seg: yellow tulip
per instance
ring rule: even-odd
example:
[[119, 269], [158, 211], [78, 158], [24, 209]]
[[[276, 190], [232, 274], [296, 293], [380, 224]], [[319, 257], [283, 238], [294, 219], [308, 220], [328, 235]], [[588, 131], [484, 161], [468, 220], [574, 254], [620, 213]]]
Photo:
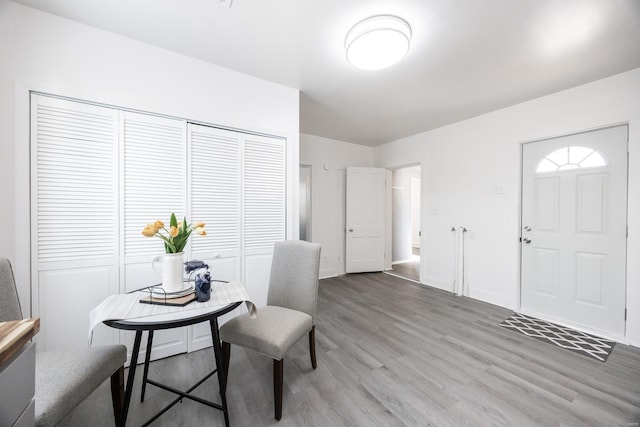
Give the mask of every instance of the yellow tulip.
[[177, 222], [175, 214], [171, 214], [171, 221], [167, 225], [162, 221], [158, 220], [145, 226], [141, 234], [147, 237], [152, 237], [156, 236], [160, 238], [164, 241], [166, 251], [173, 252], [181, 252], [187, 243], [189, 236], [192, 232], [203, 236], [207, 235], [204, 222], [195, 222], [191, 224], [187, 224], [186, 217], [183, 221]]
[[143, 229], [142, 233], [144, 236], [149, 237], [153, 237], [156, 233], [157, 232], [156, 229], [151, 226], [147, 226]]

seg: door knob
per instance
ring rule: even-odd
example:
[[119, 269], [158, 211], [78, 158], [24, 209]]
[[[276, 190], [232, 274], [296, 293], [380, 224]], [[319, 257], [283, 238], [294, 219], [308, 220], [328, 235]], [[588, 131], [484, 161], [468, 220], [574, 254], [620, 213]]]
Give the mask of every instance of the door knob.
[[525, 226], [524, 229], [525, 231], [529, 232], [531, 231], [531, 227], [529, 226]]
[[349, 232], [353, 232], [354, 231], [353, 228], [349, 228], [348, 230]]
[[532, 240], [528, 238], [524, 238], [523, 241], [525, 244], [529, 244], [533, 241]]

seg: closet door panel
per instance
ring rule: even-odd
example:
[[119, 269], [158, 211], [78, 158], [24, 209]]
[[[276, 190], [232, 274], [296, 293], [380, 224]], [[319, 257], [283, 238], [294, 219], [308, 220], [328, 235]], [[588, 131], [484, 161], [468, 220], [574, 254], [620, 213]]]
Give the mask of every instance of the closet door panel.
[[[141, 232], [146, 224], [159, 220], [168, 223], [172, 211], [181, 219], [185, 214], [190, 222], [201, 221], [206, 224], [207, 236], [193, 235], [185, 250], [185, 259], [200, 259], [209, 264], [213, 280], [241, 280], [258, 307], [266, 304], [273, 247], [273, 242], [286, 239], [286, 140], [250, 135], [185, 122], [181, 120], [129, 112], [34, 94], [32, 105], [32, 295], [33, 313], [42, 317], [39, 349], [51, 350], [86, 345], [89, 311], [110, 294], [128, 292], [160, 283], [161, 279], [151, 268], [151, 259], [165, 252], [161, 239], [144, 237]], [[210, 346], [211, 340], [208, 324], [190, 328], [157, 332], [154, 337], [153, 359]], [[131, 349], [134, 335], [99, 326], [94, 335], [94, 343], [125, 342]], [[71, 303], [74, 309], [71, 316], [66, 309]], [[244, 307], [219, 321], [241, 312]]]
[[243, 279], [249, 294], [258, 307], [266, 305], [272, 255], [274, 242], [284, 240], [286, 235], [286, 142], [281, 139], [251, 135], [243, 135], [243, 263]]
[[[40, 313], [41, 321], [41, 339], [38, 343], [38, 350], [66, 350], [74, 348], [86, 348], [88, 339], [89, 314], [92, 309], [103, 301], [109, 294], [116, 293], [113, 289], [117, 284], [116, 266], [111, 262], [104, 265], [96, 265], [64, 269], [44, 269], [40, 271], [38, 279], [40, 284], [39, 295], [42, 302]], [[116, 331], [103, 325], [99, 325], [94, 331], [92, 341], [93, 345], [118, 343], [118, 335]], [[42, 327], [46, 323], [46, 329]]]
[[124, 204], [124, 252], [126, 259], [132, 260], [164, 253], [164, 247], [161, 240], [156, 237], [150, 238], [142, 236], [141, 232], [146, 224], [159, 220], [163, 221], [167, 226], [172, 212], [181, 220], [186, 213], [187, 194], [186, 189], [186, 138], [184, 121], [150, 116], [128, 112], [124, 112], [122, 124], [123, 156], [124, 163], [122, 181]]
[[206, 225], [207, 236], [194, 236], [191, 240], [192, 257], [199, 259], [219, 259], [240, 257], [241, 200], [240, 175], [240, 133], [198, 125], [189, 124], [190, 156], [189, 174], [190, 214], [194, 221], [203, 221]]
[[[32, 141], [32, 291], [33, 315], [41, 317], [41, 330], [36, 338], [39, 350], [53, 350], [87, 346], [89, 311], [110, 294], [118, 292], [117, 219], [117, 113], [110, 109], [33, 94], [31, 123]], [[118, 334], [100, 332], [94, 337], [97, 343], [112, 343]]]
[[[190, 215], [194, 221], [203, 221], [206, 225], [207, 236], [194, 236], [191, 240], [191, 258], [203, 261], [208, 264], [212, 280], [241, 280], [241, 244], [240, 240], [241, 220], [241, 165], [240, 160], [241, 134], [234, 132], [200, 125], [190, 124], [188, 129], [189, 141], [189, 175]], [[190, 345], [192, 351], [212, 345], [209, 325], [203, 323], [192, 327]], [[219, 319], [220, 324], [236, 313]], [[212, 292], [215, 292], [216, 282], [212, 282]]]
[[[159, 237], [144, 237], [141, 232], [145, 225], [160, 220], [168, 226], [171, 213], [175, 213], [180, 221], [185, 215], [187, 202], [186, 121], [128, 112], [121, 112], [121, 131], [123, 172], [121, 176], [121, 196], [123, 200], [122, 215], [122, 252], [124, 256], [124, 266], [122, 278], [124, 286], [123, 291], [128, 292], [147, 286], [161, 284], [161, 279], [151, 267], [151, 261], [155, 256], [164, 254], [164, 245]], [[152, 360], [187, 351], [187, 328], [160, 331], [154, 334], [154, 347], [152, 351]], [[129, 350], [133, 347], [133, 334], [122, 332]], [[145, 345], [141, 345], [141, 356], [144, 356]]]

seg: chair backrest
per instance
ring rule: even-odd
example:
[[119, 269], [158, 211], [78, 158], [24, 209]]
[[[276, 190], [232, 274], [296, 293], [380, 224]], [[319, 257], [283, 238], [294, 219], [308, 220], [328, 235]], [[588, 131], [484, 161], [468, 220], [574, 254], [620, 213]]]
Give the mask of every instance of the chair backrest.
[[317, 302], [318, 280], [320, 257], [320, 245], [303, 241], [287, 240], [289, 241], [276, 242], [274, 249], [268, 294], [267, 305], [280, 306], [304, 312], [315, 318]]
[[12, 267], [8, 259], [4, 258], [0, 258], [0, 322], [2, 322], [22, 319], [22, 313], [15, 283]]

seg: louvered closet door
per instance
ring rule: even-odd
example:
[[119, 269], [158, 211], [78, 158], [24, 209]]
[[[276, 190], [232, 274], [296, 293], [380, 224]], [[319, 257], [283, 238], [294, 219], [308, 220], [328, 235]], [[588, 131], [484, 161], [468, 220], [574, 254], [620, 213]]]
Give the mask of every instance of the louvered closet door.
[[[186, 121], [122, 111], [54, 98], [34, 95], [32, 105], [32, 189], [33, 313], [43, 319], [41, 332], [38, 336], [39, 350], [85, 346], [89, 311], [110, 294], [130, 291], [161, 282], [151, 267], [152, 258], [165, 252], [161, 239], [141, 236], [145, 225], [159, 219], [167, 223], [171, 214], [206, 223], [207, 236], [193, 236], [185, 251], [185, 259], [202, 259], [210, 265], [213, 279], [242, 281], [258, 307], [266, 304], [271, 263], [274, 242], [285, 239], [286, 177], [286, 142], [281, 139], [255, 136], [190, 124], [188, 138]], [[152, 359], [160, 358], [211, 344], [207, 325], [202, 328], [165, 331], [155, 333]], [[100, 325], [94, 335], [94, 343], [118, 342], [118, 332]], [[132, 348], [133, 335], [122, 331], [120, 339]]]
[[[123, 210], [124, 287], [127, 292], [146, 286], [160, 284], [161, 278], [152, 270], [151, 261], [155, 256], [164, 254], [163, 241], [157, 237], [145, 237], [140, 233], [146, 224], [159, 220], [168, 225], [172, 211], [179, 219], [185, 216], [187, 203], [186, 122], [180, 120], [170, 119], [128, 112], [123, 112], [121, 126], [123, 173], [121, 177]], [[157, 331], [154, 335], [153, 359], [161, 358], [187, 351], [187, 328]], [[132, 348], [133, 334], [123, 332], [129, 349]]]
[[[41, 330], [37, 337], [38, 351], [86, 347], [89, 316], [90, 310], [110, 294], [118, 292], [117, 208], [118, 204], [117, 155], [118, 112], [109, 109], [32, 94], [31, 120], [32, 144], [32, 283], [33, 315], [41, 317]], [[95, 331], [94, 343], [112, 342], [118, 337], [113, 331], [105, 328]]]
[[274, 242], [286, 239], [286, 140], [250, 135], [243, 135], [243, 235], [242, 239], [243, 249], [243, 279], [249, 295], [258, 306], [266, 305], [271, 262]]
[[[191, 240], [191, 258], [205, 261], [209, 266], [212, 279], [232, 281], [241, 279], [241, 252], [240, 237], [241, 217], [240, 156], [241, 134], [233, 132], [200, 125], [190, 124], [188, 128], [189, 142], [190, 216], [195, 221], [203, 221], [206, 225], [207, 236], [194, 235]], [[212, 345], [209, 325], [204, 323], [192, 327], [192, 334], [189, 351], [192, 351]]]

